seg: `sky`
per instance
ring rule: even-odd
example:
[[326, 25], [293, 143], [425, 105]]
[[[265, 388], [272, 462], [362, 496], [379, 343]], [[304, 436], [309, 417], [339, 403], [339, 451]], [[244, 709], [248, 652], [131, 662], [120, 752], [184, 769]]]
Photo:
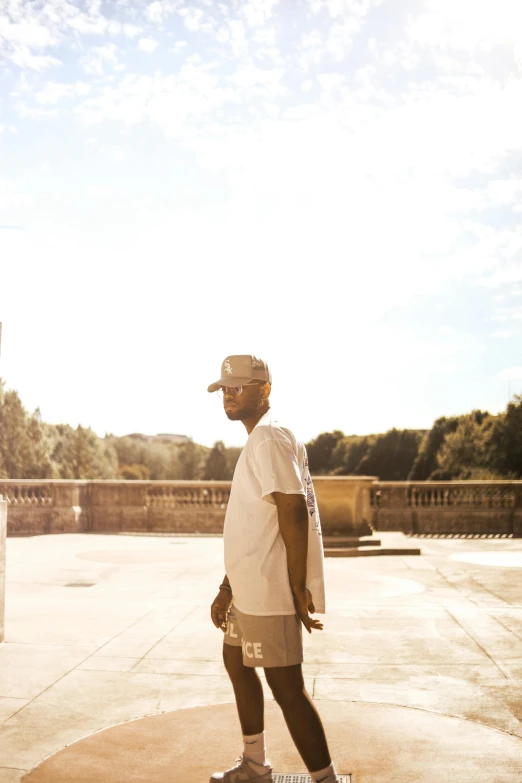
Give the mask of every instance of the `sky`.
[[0, 374], [31, 412], [38, 407], [45, 422], [90, 426], [99, 434], [180, 432], [203, 444], [243, 445], [246, 435], [241, 423], [227, 421], [217, 397], [206, 392], [228, 354], [251, 353], [268, 361], [273, 377], [272, 406], [277, 418], [304, 441], [336, 428], [350, 435], [383, 432], [393, 427], [428, 429], [436, 418], [481, 409], [498, 414], [522, 387], [522, 8], [520, 0], [132, 0], [32, 0], [4, 0], [0, 5], [0, 320], [3, 324]]

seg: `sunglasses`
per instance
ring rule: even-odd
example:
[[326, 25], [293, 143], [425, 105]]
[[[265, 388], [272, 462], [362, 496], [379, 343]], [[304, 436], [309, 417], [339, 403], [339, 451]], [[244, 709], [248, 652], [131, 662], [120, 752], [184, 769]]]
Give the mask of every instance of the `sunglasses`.
[[249, 386], [262, 385], [258, 383], [254, 382], [243, 385], [231, 387], [226, 386], [218, 388], [217, 393], [220, 398], [223, 398], [225, 393], [231, 396], [236, 397], [241, 395], [245, 386]]

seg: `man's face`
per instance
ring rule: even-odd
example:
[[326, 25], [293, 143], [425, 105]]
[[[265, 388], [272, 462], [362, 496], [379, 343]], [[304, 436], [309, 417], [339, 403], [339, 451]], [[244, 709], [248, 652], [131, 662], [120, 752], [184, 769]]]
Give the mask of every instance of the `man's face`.
[[264, 383], [252, 382], [246, 385], [243, 385], [241, 394], [237, 395], [229, 391], [227, 387], [223, 387], [223, 406], [226, 414], [229, 419], [234, 421], [238, 420], [242, 421], [256, 415], [260, 409], [261, 398], [261, 390]]

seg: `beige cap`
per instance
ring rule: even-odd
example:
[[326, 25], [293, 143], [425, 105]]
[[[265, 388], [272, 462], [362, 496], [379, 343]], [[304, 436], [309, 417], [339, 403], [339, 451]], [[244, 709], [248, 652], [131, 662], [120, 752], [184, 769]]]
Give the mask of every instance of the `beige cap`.
[[221, 378], [208, 387], [208, 392], [212, 392], [216, 391], [223, 386], [238, 386], [243, 385], [253, 380], [262, 380], [271, 384], [271, 374], [266, 363], [262, 360], [252, 355], [233, 355], [228, 357], [222, 362], [221, 373]]

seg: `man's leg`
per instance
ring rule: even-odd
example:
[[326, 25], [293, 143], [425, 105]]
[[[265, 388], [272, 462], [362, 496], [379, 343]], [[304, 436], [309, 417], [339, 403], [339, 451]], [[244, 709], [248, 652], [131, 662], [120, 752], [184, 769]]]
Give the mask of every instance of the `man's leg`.
[[238, 713], [243, 735], [247, 736], [261, 734], [264, 730], [264, 696], [261, 682], [255, 668], [244, 666], [241, 646], [235, 646], [223, 644], [223, 658], [225, 667], [233, 685]]
[[274, 698], [281, 708], [291, 736], [309, 772], [325, 769], [332, 763], [321, 719], [305, 687], [302, 672], [301, 664], [290, 666], [265, 668], [265, 673], [268, 684], [272, 691]]

